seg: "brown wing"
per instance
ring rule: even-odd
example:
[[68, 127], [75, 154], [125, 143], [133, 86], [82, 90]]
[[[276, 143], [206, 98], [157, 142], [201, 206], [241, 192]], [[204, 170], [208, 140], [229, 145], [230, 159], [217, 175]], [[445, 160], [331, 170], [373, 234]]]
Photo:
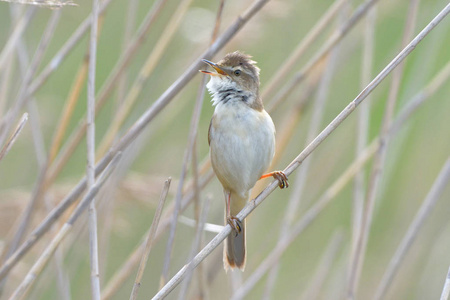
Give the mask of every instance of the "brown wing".
[[213, 120], [215, 116], [214, 114], [212, 118], [213, 119], [211, 119], [208, 131], [208, 143], [210, 146], [211, 138], [211, 129]]

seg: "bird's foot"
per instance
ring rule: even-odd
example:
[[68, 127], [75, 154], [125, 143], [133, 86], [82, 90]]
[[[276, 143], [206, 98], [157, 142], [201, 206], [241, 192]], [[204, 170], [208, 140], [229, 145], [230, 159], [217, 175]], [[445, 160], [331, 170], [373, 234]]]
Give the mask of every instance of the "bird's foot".
[[283, 171], [274, 171], [276, 172], [271, 172], [273, 173], [272, 176], [279, 181], [279, 185], [280, 189], [288, 188], [289, 186], [288, 178], [287, 177]]
[[283, 189], [289, 187], [289, 184], [288, 179], [284, 172], [282, 171], [275, 171], [262, 175], [260, 179], [266, 178], [269, 177], [273, 177], [279, 181], [279, 185], [280, 189]]
[[227, 222], [231, 227], [234, 231], [236, 237], [242, 230], [242, 224], [240, 220], [234, 216], [231, 216], [227, 217]]

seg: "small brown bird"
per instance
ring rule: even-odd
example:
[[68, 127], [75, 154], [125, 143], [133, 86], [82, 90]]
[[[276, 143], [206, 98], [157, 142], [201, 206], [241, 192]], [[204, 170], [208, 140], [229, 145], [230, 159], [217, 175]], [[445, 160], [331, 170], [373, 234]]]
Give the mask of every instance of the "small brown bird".
[[214, 172], [221, 183], [225, 194], [226, 209], [225, 220], [235, 230], [226, 239], [224, 249], [224, 270], [237, 267], [243, 271], [245, 267], [246, 257], [245, 219], [242, 223], [235, 217], [247, 203], [251, 190], [259, 179], [273, 176], [278, 180], [280, 188], [288, 187], [287, 176], [280, 170], [263, 175], [269, 166], [273, 158], [275, 149], [275, 129], [272, 119], [264, 109], [262, 100], [259, 94], [259, 70], [250, 56], [237, 52], [227, 54], [218, 64], [206, 60], [202, 60], [216, 71], [200, 71], [211, 76], [207, 87], [212, 96], [212, 100], [215, 110], [209, 126], [208, 139], [210, 147], [210, 156]]

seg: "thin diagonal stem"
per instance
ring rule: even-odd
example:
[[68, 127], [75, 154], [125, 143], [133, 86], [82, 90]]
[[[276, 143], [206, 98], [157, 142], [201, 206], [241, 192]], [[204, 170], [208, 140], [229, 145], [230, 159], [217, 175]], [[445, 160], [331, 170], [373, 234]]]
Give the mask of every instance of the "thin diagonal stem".
[[[128, 5], [126, 21], [122, 44], [122, 53], [125, 53], [128, 46], [132, 39], [131, 38], [133, 34], [135, 29], [136, 17], [138, 10], [139, 4], [139, 0], [131, 0]], [[127, 70], [124, 70], [123, 74], [119, 77], [117, 85], [117, 99], [115, 105], [115, 113], [116, 113], [123, 101], [125, 95], [129, 77], [129, 74]]]
[[[14, 66], [15, 62], [13, 59], [10, 59], [5, 62], [5, 67], [1, 73], [2, 77], [1, 75], [2, 80], [0, 88], [0, 116], [4, 116], [4, 112], [7, 104], [7, 96], [9, 95], [9, 91], [11, 87], [11, 83]], [[20, 20], [19, 19], [19, 7], [14, 6], [10, 6], [11, 23], [11, 27], [10, 31], [12, 32]], [[0, 123], [0, 132], [2, 131], [2, 127]]]
[[9, 59], [13, 51], [28, 25], [33, 18], [37, 10], [37, 7], [30, 7], [23, 15], [16, 24], [7, 42], [2, 49], [0, 53], [0, 71], [3, 72], [4, 70], [4, 66], [5, 62]]
[[21, 119], [20, 119], [16, 128], [11, 135], [3, 147], [0, 151], [0, 162], [3, 158], [9, 151], [15, 142], [17, 138], [22, 130], [28, 119], [28, 113], [24, 113]]
[[450, 266], [446, 277], [446, 278], [442, 293], [441, 294], [440, 300], [447, 300], [449, 299], [450, 291]]
[[74, 112], [75, 106], [79, 99], [80, 94], [83, 86], [84, 86], [88, 72], [89, 58], [89, 51], [87, 51], [81, 64], [76, 74], [75, 78], [68, 96], [62, 113], [54, 134], [51, 145], [49, 153], [49, 163], [52, 163], [56, 157], [61, 145], [64, 135], [66, 132], [71, 118]]
[[165, 182], [160, 198], [159, 203], [154, 216], [147, 238], [144, 252], [141, 259], [139, 267], [130, 297], [130, 300], [136, 300], [138, 292], [149, 255], [153, 245], [154, 240], [160, 219], [165, 202], [167, 197], [171, 182], [171, 178], [168, 178]]
[[[188, 262], [192, 260], [197, 252], [200, 250], [201, 242], [201, 237], [204, 231], [206, 220], [207, 215], [209, 210], [209, 205], [212, 197], [207, 197], [204, 203], [203, 208], [198, 221], [195, 238], [193, 240], [189, 257]], [[188, 293], [190, 282], [192, 277], [193, 269], [189, 270], [187, 275], [186, 279], [181, 287], [178, 297], [178, 299], [182, 300], [188, 298]]]

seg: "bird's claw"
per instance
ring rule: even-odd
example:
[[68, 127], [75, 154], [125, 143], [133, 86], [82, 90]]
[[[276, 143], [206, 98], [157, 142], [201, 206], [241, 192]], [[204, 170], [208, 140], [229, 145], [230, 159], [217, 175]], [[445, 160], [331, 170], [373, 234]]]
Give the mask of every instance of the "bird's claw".
[[273, 172], [272, 176], [279, 181], [279, 185], [280, 189], [288, 188], [289, 186], [288, 178], [287, 177], [283, 171], [276, 171], [274, 172]]
[[231, 216], [227, 217], [227, 222], [231, 227], [234, 231], [236, 237], [240, 232], [241, 234], [242, 228], [242, 224], [240, 220], [234, 216]]

